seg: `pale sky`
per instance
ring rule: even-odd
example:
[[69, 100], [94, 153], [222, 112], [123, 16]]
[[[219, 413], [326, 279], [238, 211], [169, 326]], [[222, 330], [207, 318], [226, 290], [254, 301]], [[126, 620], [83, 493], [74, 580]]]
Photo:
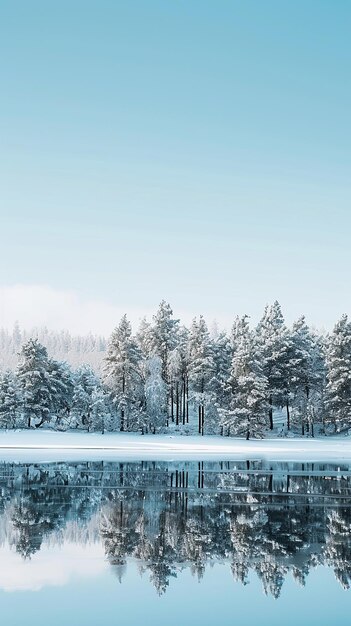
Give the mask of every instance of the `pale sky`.
[[145, 314], [150, 316], [162, 298], [170, 302], [176, 315], [187, 321], [202, 312], [210, 322], [215, 316], [220, 324], [229, 325], [236, 314], [247, 313], [257, 322], [266, 304], [278, 298], [289, 323], [304, 312], [312, 325], [329, 328], [342, 313], [350, 311], [350, 217], [351, 3], [332, 0], [297, 0], [292, 3], [269, 0], [176, 0], [172, 1], [64, 0], [53, 4], [43, 0], [4, 0], [0, 5], [1, 96], [0, 101], [0, 201], [1, 223], [0, 270], [0, 324], [11, 327], [16, 319], [24, 326], [42, 325], [108, 334], [125, 311], [135, 321]]

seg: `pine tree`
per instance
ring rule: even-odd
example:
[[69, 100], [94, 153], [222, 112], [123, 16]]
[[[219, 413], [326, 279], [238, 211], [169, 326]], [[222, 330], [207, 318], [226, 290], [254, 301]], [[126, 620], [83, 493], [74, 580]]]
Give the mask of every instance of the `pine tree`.
[[169, 353], [168, 362], [168, 371], [170, 394], [170, 405], [171, 409], [170, 416], [172, 421], [175, 421], [176, 425], [182, 424], [184, 425], [189, 422], [189, 403], [188, 356], [188, 348], [189, 330], [182, 325], [177, 332], [178, 345]]
[[214, 373], [212, 383], [212, 387], [214, 395], [214, 408], [216, 412], [214, 429], [217, 431], [219, 425], [221, 412], [228, 410], [230, 406], [231, 396], [231, 387], [228, 383], [230, 376], [233, 353], [232, 342], [225, 332], [220, 332], [212, 343], [214, 367]]
[[145, 363], [152, 355], [152, 344], [153, 340], [152, 335], [152, 327], [150, 323], [145, 318], [142, 318], [137, 332], [135, 338], [136, 344], [138, 348], [142, 359]]
[[268, 381], [267, 394], [269, 406], [269, 424], [271, 431], [273, 428], [273, 405], [282, 407], [286, 401], [287, 375], [287, 367], [289, 344], [289, 335], [285, 325], [280, 305], [276, 300], [273, 305], [265, 309], [264, 315], [256, 330], [258, 340], [263, 360], [263, 372]]
[[68, 427], [70, 419], [69, 418], [73, 400], [74, 386], [73, 373], [66, 363], [59, 362], [53, 359], [49, 359], [48, 364], [48, 368], [50, 379], [51, 407], [51, 418], [55, 420], [55, 426], [61, 429]]
[[70, 427], [86, 429], [89, 431], [93, 430], [94, 422], [94, 411], [93, 407], [94, 401], [94, 395], [102, 387], [99, 379], [94, 372], [91, 367], [87, 365], [84, 365], [77, 369], [74, 379], [74, 388], [70, 418]]
[[308, 411], [307, 415], [309, 427], [311, 431], [311, 435], [314, 436], [314, 424], [318, 422], [322, 423], [324, 426], [324, 404], [326, 381], [325, 343], [325, 338], [314, 333], [312, 333], [311, 362], [311, 370]]
[[133, 337], [130, 323], [124, 314], [119, 325], [113, 333], [109, 343], [107, 355], [105, 360], [106, 364], [105, 370], [106, 376], [106, 383], [110, 389], [120, 417], [120, 431], [129, 430], [132, 413], [139, 410], [142, 403], [143, 391], [143, 376], [141, 360], [141, 353]]
[[170, 418], [178, 426], [181, 420], [180, 413], [180, 395], [182, 388], [182, 382], [183, 366], [181, 352], [178, 346], [169, 353], [167, 366], [170, 388], [170, 403], [171, 411]]
[[22, 415], [23, 409], [21, 392], [19, 386], [17, 378], [13, 372], [8, 370], [0, 375], [0, 428], [14, 428], [23, 426], [22, 419]]
[[188, 370], [189, 374], [189, 384], [191, 392], [191, 399], [198, 409], [198, 433], [204, 435], [205, 419], [205, 409], [213, 400], [213, 384], [214, 368], [213, 349], [206, 323], [201, 315], [199, 320], [194, 319], [190, 329], [189, 342], [188, 346], [189, 362]]
[[91, 419], [92, 425], [91, 429], [94, 431], [100, 431], [103, 435], [106, 430], [112, 430], [111, 419], [111, 415], [109, 409], [108, 399], [106, 394], [103, 389], [101, 385], [96, 386], [91, 395]]
[[151, 328], [151, 349], [152, 353], [160, 357], [162, 366], [162, 378], [168, 385], [168, 367], [169, 353], [177, 346], [177, 335], [180, 321], [173, 318], [173, 312], [171, 306], [162, 299], [157, 312], [153, 317], [153, 324]]
[[260, 353], [255, 335], [247, 330], [237, 345], [233, 358], [230, 381], [232, 390], [230, 409], [224, 413], [225, 417], [223, 421], [224, 427], [228, 429], [228, 433], [232, 435], [245, 436], [248, 441], [251, 437], [262, 438], [268, 425], [266, 416], [267, 408], [266, 394], [267, 386], [267, 380], [263, 373], [262, 364], [260, 360]]
[[311, 333], [305, 321], [304, 315], [293, 324], [290, 339], [291, 337], [290, 348], [288, 351], [288, 374], [287, 397], [287, 425], [289, 431], [290, 425], [290, 418], [288, 400], [289, 396], [291, 399], [293, 414], [293, 421], [300, 423], [302, 436], [307, 431], [314, 435], [314, 424], [316, 417], [316, 411], [320, 412], [321, 402], [322, 387], [324, 380], [322, 363], [323, 359], [317, 337]]
[[327, 344], [326, 360], [327, 372], [326, 399], [326, 415], [325, 422], [334, 426], [335, 433], [344, 428], [349, 428], [351, 424], [351, 324], [348, 320], [347, 315], [343, 315], [339, 322], [336, 324]]
[[149, 347], [150, 355], [156, 355], [160, 357], [162, 369], [161, 370], [162, 377], [167, 387], [167, 414], [172, 417], [174, 409], [173, 403], [175, 391], [168, 367], [170, 363], [170, 356], [178, 344], [179, 320], [173, 318], [173, 312], [171, 306], [163, 300], [162, 300], [156, 313], [153, 317], [153, 323], [150, 328], [149, 342]]
[[31, 339], [22, 347], [17, 374], [19, 383], [22, 393], [24, 405], [24, 413], [29, 428], [33, 419], [38, 420], [34, 425], [38, 427], [49, 421], [52, 407], [51, 381], [49, 360], [46, 348], [39, 343], [37, 339]]
[[149, 374], [145, 383], [146, 409], [148, 429], [153, 433], [158, 432], [164, 427], [166, 426], [167, 416], [167, 387], [162, 377], [162, 363], [160, 357], [154, 356], [148, 361], [148, 368]]
[[242, 340], [242, 338], [246, 336], [249, 330], [249, 316], [245, 314], [246, 315], [240, 316], [236, 316], [231, 331], [231, 335], [230, 339], [233, 353], [236, 351]]

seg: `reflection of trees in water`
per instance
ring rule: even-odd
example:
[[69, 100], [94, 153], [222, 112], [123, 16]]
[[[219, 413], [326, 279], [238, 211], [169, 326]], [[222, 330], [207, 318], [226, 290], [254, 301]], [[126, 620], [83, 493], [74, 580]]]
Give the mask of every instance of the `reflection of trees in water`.
[[136, 559], [142, 572], [146, 572], [159, 594], [166, 592], [170, 580], [186, 567], [200, 580], [207, 567], [216, 562], [229, 563], [235, 580], [247, 585], [251, 571], [260, 578], [265, 593], [278, 598], [286, 576], [291, 573], [297, 583], [304, 585], [310, 570], [320, 564], [331, 567], [342, 586], [348, 588], [351, 582], [350, 476], [348, 467], [340, 468], [330, 465], [268, 464], [256, 462], [208, 463], [87, 463], [20, 466], [1, 464], [0, 481], [1, 494], [0, 510], [13, 530], [7, 534], [16, 551], [27, 559], [39, 550], [48, 537], [63, 541], [66, 527], [76, 528], [77, 540], [91, 535], [83, 532], [95, 518], [99, 520], [99, 531], [107, 558], [118, 579], [122, 580], [129, 558]]
[[323, 551], [326, 564], [333, 568], [336, 578], [345, 589], [349, 589], [351, 582], [351, 534], [350, 509], [340, 509], [331, 511], [327, 516], [327, 529], [328, 533], [326, 537], [325, 547]]
[[144, 571], [149, 571], [151, 580], [159, 592], [165, 591], [171, 576], [175, 576], [178, 570], [187, 566], [201, 580], [207, 565], [216, 561], [230, 561], [234, 578], [247, 584], [249, 570], [253, 569], [262, 581], [264, 591], [278, 598], [286, 573], [293, 568], [297, 577], [298, 566], [293, 558], [308, 540], [304, 523], [301, 518], [301, 534], [289, 533], [289, 516], [272, 508], [265, 511], [256, 504], [250, 507], [239, 505], [223, 505], [220, 498], [218, 502], [210, 499], [205, 504], [198, 504], [198, 495], [179, 510], [177, 499], [167, 504], [168, 508], [159, 512], [154, 511], [152, 516], [148, 514], [147, 491], [141, 499], [117, 500], [103, 508], [101, 531], [107, 557], [111, 563], [115, 564], [116, 544], [118, 555], [123, 555], [123, 564], [130, 556], [142, 561]]
[[21, 500], [14, 508], [12, 521], [14, 527], [18, 532], [18, 538], [16, 544], [16, 551], [25, 558], [30, 558], [32, 554], [39, 550], [41, 545], [41, 525], [43, 521], [40, 515], [30, 503]]

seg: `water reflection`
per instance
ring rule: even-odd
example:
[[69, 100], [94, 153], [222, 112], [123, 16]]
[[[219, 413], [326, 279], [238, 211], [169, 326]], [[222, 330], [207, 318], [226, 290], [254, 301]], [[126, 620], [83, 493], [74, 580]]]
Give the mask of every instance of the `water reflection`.
[[102, 545], [107, 561], [121, 582], [130, 558], [137, 560], [141, 571], [147, 573], [158, 594], [163, 594], [180, 571], [188, 567], [200, 581], [206, 568], [216, 562], [227, 563], [236, 581], [247, 585], [250, 572], [255, 572], [261, 581], [265, 593], [278, 599], [286, 576], [291, 573], [298, 584], [305, 585], [310, 570], [321, 564], [332, 569], [337, 580], [345, 589], [349, 589], [351, 578], [350, 490], [351, 467], [347, 465], [249, 462], [226, 463], [118, 463], [102, 462], [23, 465], [0, 463], [0, 540], [3, 546], [12, 548], [26, 563], [40, 550], [67, 542], [79, 545]]

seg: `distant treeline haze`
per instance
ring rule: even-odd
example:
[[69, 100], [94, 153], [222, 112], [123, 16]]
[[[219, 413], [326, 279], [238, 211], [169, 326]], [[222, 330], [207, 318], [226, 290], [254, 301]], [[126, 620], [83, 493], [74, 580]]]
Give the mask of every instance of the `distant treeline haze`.
[[[351, 425], [351, 325], [346, 315], [337, 322], [331, 334], [324, 336], [310, 330], [302, 316], [289, 328], [285, 323], [279, 302], [267, 307], [257, 327], [250, 328], [247, 316], [237, 317], [230, 332], [210, 332], [203, 317], [194, 319], [189, 329], [174, 318], [170, 305], [162, 301], [150, 324], [144, 319], [134, 336], [127, 316], [123, 316], [106, 346], [102, 338], [71, 339], [68, 333], [55, 334], [46, 332], [46, 337], [24, 338], [18, 329], [11, 335], [2, 332], [0, 343], [10, 353], [16, 343], [20, 352], [17, 367], [2, 372], [0, 380], [0, 427], [5, 428], [27, 428], [47, 426], [61, 430], [80, 429], [91, 431], [138, 431], [142, 433], [174, 431], [261, 438], [270, 433], [285, 435], [293, 433], [309, 436], [347, 432]], [[75, 353], [84, 354], [84, 340], [87, 354], [99, 353], [102, 366], [93, 368], [88, 362], [75, 368], [56, 357], [61, 339], [61, 352], [66, 358], [69, 353], [68, 345], [75, 341]], [[55, 359], [47, 351], [55, 345]]]

